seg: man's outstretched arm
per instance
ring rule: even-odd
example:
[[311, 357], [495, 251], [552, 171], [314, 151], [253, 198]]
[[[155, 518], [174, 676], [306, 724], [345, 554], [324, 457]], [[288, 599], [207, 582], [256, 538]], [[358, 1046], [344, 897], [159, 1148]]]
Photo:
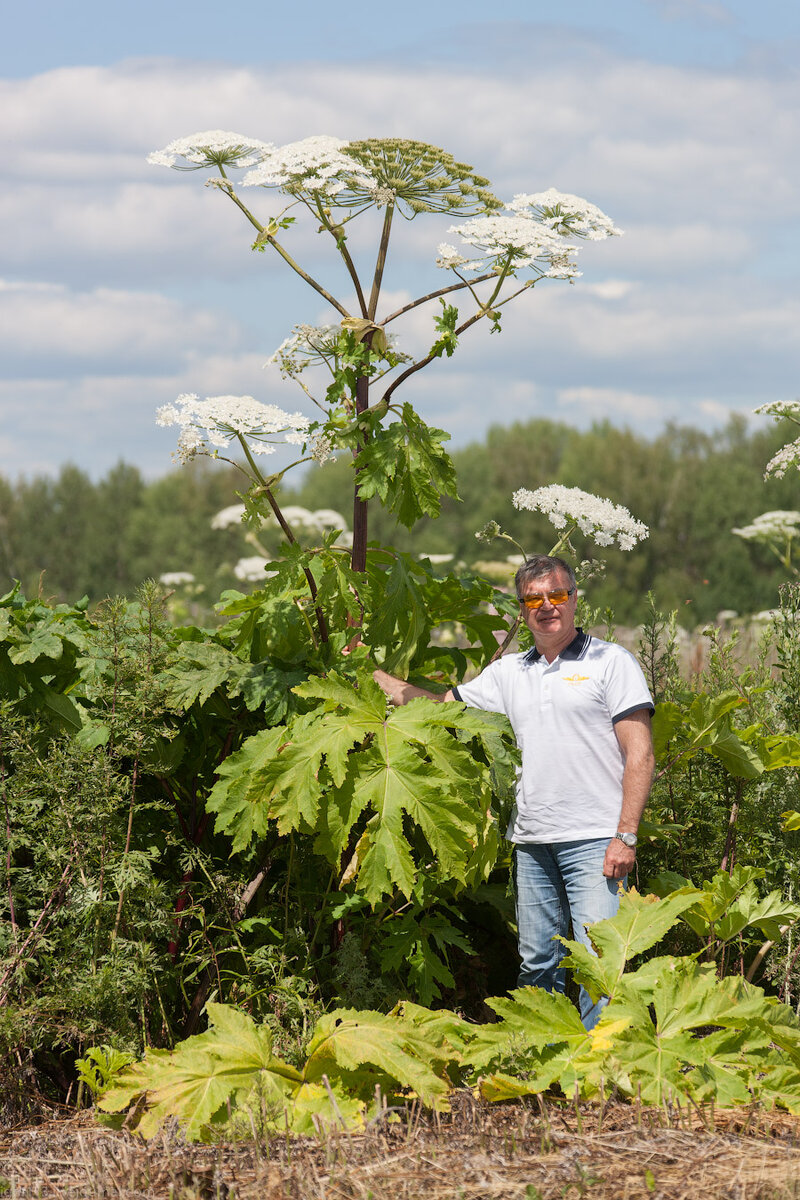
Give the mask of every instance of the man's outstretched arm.
[[397, 705], [403, 705], [416, 698], [426, 698], [437, 702], [452, 701], [456, 699], [451, 689], [444, 693], [435, 693], [416, 686], [391, 675], [380, 669], [376, 669], [373, 673], [373, 677], [388, 698]]
[[[624, 760], [622, 787], [622, 804], [618, 827], [620, 831], [636, 833], [649, 795], [653, 777], [655, 762], [653, 752], [650, 710], [640, 709], [615, 723], [614, 729]], [[606, 853], [603, 873], [607, 878], [622, 879], [633, 867], [636, 855], [635, 849], [626, 847], [619, 839], [613, 838]]]

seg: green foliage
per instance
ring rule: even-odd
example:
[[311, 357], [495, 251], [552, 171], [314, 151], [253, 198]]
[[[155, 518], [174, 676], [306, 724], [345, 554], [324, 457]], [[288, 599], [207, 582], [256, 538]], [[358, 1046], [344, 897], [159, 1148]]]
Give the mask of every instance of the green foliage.
[[455, 306], [447, 304], [444, 299], [440, 299], [442, 310], [441, 315], [434, 318], [434, 324], [439, 336], [429, 352], [432, 357], [440, 357], [444, 354], [450, 358], [457, 347], [458, 341], [456, 330], [458, 319], [458, 311]]
[[424, 516], [435, 517], [439, 514], [443, 495], [457, 500], [456, 477], [452, 461], [442, 446], [451, 437], [445, 431], [430, 427], [416, 414], [409, 403], [402, 405], [401, 420], [382, 428], [359, 453], [358, 461], [357, 494], [363, 501], [377, 496], [400, 523], [410, 529]]
[[170, 1052], [151, 1050], [142, 1062], [129, 1069], [103, 1096], [99, 1105], [105, 1112], [120, 1112], [140, 1097], [146, 1097], [147, 1106], [136, 1127], [141, 1136], [151, 1137], [168, 1117], [177, 1117], [188, 1139], [206, 1140], [213, 1124], [227, 1123], [232, 1108], [260, 1113], [268, 1131], [306, 1133], [320, 1127], [362, 1127], [377, 1086], [389, 1094], [411, 1088], [427, 1106], [445, 1107], [448, 1088], [440, 1042], [408, 1020], [355, 1010], [336, 1010], [321, 1019], [308, 1046], [308, 1057], [301, 1071], [272, 1056], [272, 1036], [243, 1013], [214, 1003], [208, 1007], [211, 1026], [207, 1032], [187, 1040]]
[[490, 816], [492, 789], [489, 767], [494, 758], [508, 758], [502, 735], [506, 724], [497, 717], [450, 703], [446, 708], [425, 699], [389, 712], [385, 696], [367, 673], [358, 674], [356, 685], [334, 671], [324, 679], [310, 680], [294, 689], [299, 698], [314, 705], [282, 727], [256, 734], [219, 769], [220, 778], [209, 797], [209, 809], [217, 814], [217, 827], [233, 836], [234, 848], [243, 849], [254, 835], [263, 834], [272, 818], [282, 834], [293, 830], [316, 834], [315, 846], [335, 868], [350, 847], [342, 878], [352, 880], [371, 904], [397, 889], [409, 898], [415, 890], [419, 867], [413, 848], [422, 836], [421, 853], [434, 878], [465, 883], [477, 881], [494, 861], [494, 832]]
[[784, 927], [800, 919], [800, 906], [784, 899], [779, 891], [775, 890], [763, 897], [759, 895], [755, 881], [765, 877], [764, 869], [738, 866], [731, 872], [719, 871], [699, 889], [693, 889], [690, 881], [672, 872], [664, 872], [650, 883], [657, 895], [666, 896], [678, 889], [692, 891], [698, 900], [681, 914], [682, 918], [709, 947], [710, 957], [714, 957], [726, 942], [738, 937], [747, 929], [756, 929], [766, 938], [774, 940], [780, 937]]
[[88, 1047], [84, 1057], [76, 1060], [75, 1066], [79, 1083], [87, 1087], [94, 1100], [100, 1096], [114, 1084], [122, 1071], [134, 1062], [133, 1055], [118, 1050], [110, 1045]]
[[568, 942], [566, 964], [575, 968], [577, 980], [594, 993], [602, 989], [610, 998], [598, 1025], [588, 1033], [566, 996], [526, 987], [489, 1002], [500, 1020], [489, 1025], [470, 1025], [453, 1014], [404, 1003], [387, 1015], [337, 1009], [321, 1019], [309, 1043], [307, 1063], [297, 1072], [272, 1058], [269, 1039], [246, 1015], [212, 1005], [210, 1031], [167, 1052], [152, 1051], [100, 1101], [104, 1110], [120, 1111], [144, 1096], [147, 1105], [137, 1129], [150, 1137], [167, 1117], [177, 1117], [189, 1137], [207, 1137], [212, 1120], [227, 1120], [227, 1104], [246, 1111], [264, 1094], [273, 1102], [267, 1127], [304, 1133], [312, 1124], [362, 1127], [376, 1085], [385, 1096], [416, 1096], [429, 1107], [446, 1108], [449, 1088], [469, 1083], [487, 1100], [504, 1100], [555, 1089], [589, 1098], [610, 1087], [654, 1105], [679, 1102], [730, 1106], [758, 1102], [800, 1112], [800, 1022], [789, 1009], [738, 977], [718, 978], [712, 966], [687, 957], [660, 957], [631, 968], [631, 960], [654, 946], [694, 898], [694, 888], [661, 899], [625, 893], [617, 915], [590, 928], [596, 956], [579, 943]]

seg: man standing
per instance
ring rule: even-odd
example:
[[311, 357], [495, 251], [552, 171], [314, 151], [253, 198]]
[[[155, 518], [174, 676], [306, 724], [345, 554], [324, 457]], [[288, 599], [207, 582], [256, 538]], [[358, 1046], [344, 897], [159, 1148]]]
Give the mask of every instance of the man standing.
[[[654, 766], [650, 721], [654, 706], [641, 669], [632, 654], [617, 645], [592, 637], [575, 626], [577, 590], [573, 569], [561, 558], [539, 555], [525, 561], [515, 579], [521, 611], [536, 644], [530, 652], [502, 656], [471, 681], [438, 696], [377, 670], [374, 677], [389, 698], [400, 705], [420, 696], [444, 701], [457, 700], [477, 708], [504, 713], [512, 725], [522, 756], [515, 805], [506, 836], [515, 844], [517, 922], [521, 963], [519, 985], [536, 985], [551, 991], [565, 991], [566, 972], [557, 966], [565, 951], [555, 936], [567, 936], [571, 923], [574, 938], [589, 946], [586, 925], [613, 916], [619, 906], [618, 889], [635, 862], [638, 825], [649, 794]], [[599, 1018], [605, 999], [595, 1004], [582, 988], [579, 1005], [584, 1026], [590, 1030]]]

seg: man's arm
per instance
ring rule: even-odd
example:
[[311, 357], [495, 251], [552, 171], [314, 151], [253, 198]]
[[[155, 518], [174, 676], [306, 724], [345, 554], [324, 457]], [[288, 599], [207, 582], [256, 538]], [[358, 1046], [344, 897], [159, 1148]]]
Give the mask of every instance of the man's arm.
[[438, 702], [456, 700], [452, 690], [439, 694], [428, 691], [395, 677], [380, 669], [376, 669], [373, 673], [373, 677], [388, 698], [397, 705], [404, 705], [416, 698], [426, 698]]
[[[636, 711], [621, 719], [615, 724], [614, 729], [624, 760], [622, 787], [622, 804], [617, 831], [636, 833], [650, 792], [655, 764], [652, 741], [650, 710], [643, 709]], [[620, 839], [614, 837], [609, 844], [605, 857], [603, 872], [607, 878], [621, 879], [633, 868], [636, 854], [635, 848], [626, 847]]]

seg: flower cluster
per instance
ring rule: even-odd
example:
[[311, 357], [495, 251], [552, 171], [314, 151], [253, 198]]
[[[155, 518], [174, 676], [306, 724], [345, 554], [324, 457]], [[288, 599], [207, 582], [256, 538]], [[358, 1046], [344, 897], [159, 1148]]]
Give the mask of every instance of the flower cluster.
[[507, 209], [517, 214], [531, 217], [558, 233], [587, 240], [602, 240], [611, 236], [620, 236], [622, 231], [616, 228], [612, 220], [596, 206], [578, 196], [562, 193], [552, 188], [544, 192], [529, 194], [516, 194]]
[[512, 501], [516, 508], [544, 513], [556, 529], [564, 529], [569, 521], [601, 546], [611, 545], [616, 540], [620, 549], [631, 550], [637, 542], [647, 537], [649, 533], [647, 526], [635, 520], [627, 509], [608, 500], [575, 488], [558, 485], [551, 485], [534, 490], [520, 489], [513, 494]]
[[761, 514], [749, 525], [739, 528], [733, 528], [732, 532], [743, 539], [766, 543], [778, 540], [782, 541], [796, 537], [800, 535], [800, 512], [789, 510], [776, 510]]
[[[180, 170], [196, 170], [206, 167], [218, 167], [229, 166], [241, 168], [256, 165], [265, 155], [274, 152], [274, 145], [234, 133], [218, 130], [213, 130], [193, 134], [173, 141], [162, 150], [151, 153], [147, 159], [149, 164], [175, 167]], [[178, 163], [179, 158], [186, 161], [182, 164]]]
[[456, 160], [449, 152], [430, 144], [402, 138], [369, 138], [348, 143], [345, 152], [377, 181], [377, 187], [369, 194], [360, 193], [356, 188], [350, 195], [340, 197], [340, 201], [354, 207], [371, 201], [378, 207], [394, 204], [410, 218], [422, 212], [460, 212], [466, 215], [489, 212], [503, 206], [488, 188], [489, 180], [476, 174], [470, 165]]
[[215, 530], [222, 530], [236, 525], [240, 525], [243, 519], [246, 510], [244, 504], [237, 504], [228, 506], [216, 513], [211, 522], [211, 528]]
[[477, 217], [460, 225], [451, 226], [448, 232], [458, 233], [464, 242], [482, 252], [482, 257], [470, 260], [463, 259], [455, 248], [445, 243], [440, 245], [437, 265], [444, 268], [461, 268], [468, 271], [483, 271], [491, 269], [504, 259], [509, 259], [512, 269], [527, 267], [535, 270], [537, 278], [575, 279], [579, 274], [574, 259], [580, 247], [565, 239], [600, 240], [621, 233], [600, 209], [580, 198], [551, 189], [543, 193], [519, 194], [507, 205], [505, 213]]
[[277, 148], [271, 148], [270, 152], [263, 155], [258, 166], [243, 178], [243, 186], [276, 186], [291, 194], [315, 194], [333, 198], [347, 189], [361, 188], [371, 195], [380, 187], [379, 182], [362, 166], [342, 150], [348, 144], [340, 138], [318, 135]]
[[196, 394], [180, 395], [175, 404], [164, 406], [157, 411], [156, 424], [163, 426], [179, 425], [180, 431], [175, 457], [182, 463], [187, 463], [198, 454], [212, 453], [208, 447], [227, 448], [234, 439], [241, 439], [252, 454], [269, 454], [275, 452], [271, 441], [272, 435], [283, 433], [283, 441], [293, 444], [301, 444], [306, 441], [309, 419], [299, 413], [289, 414], [275, 406], [262, 404], [249, 396], [220, 396], [200, 400]]
[[[783, 446], [773, 457], [767, 465], [764, 476], [766, 480], [771, 476], [782, 478], [790, 467], [800, 468], [800, 437], [794, 441]], [[762, 405], [755, 409], [756, 414], [767, 414], [773, 416], [776, 420], [787, 419], [796, 424], [800, 424], [800, 400], [794, 401], [776, 401]]]
[[[465, 271], [483, 271], [490, 269], [500, 260], [511, 258], [513, 268], [534, 267], [540, 277], [574, 278], [580, 274], [571, 256], [578, 251], [576, 246], [566, 243], [561, 235], [529, 217], [503, 214], [495, 214], [474, 218], [460, 225], [451, 226], [447, 232], [458, 233], [465, 243], [483, 252], [482, 256], [460, 264]], [[436, 263], [441, 266], [451, 266], [450, 262], [444, 262], [440, 246], [440, 257]]]
[[336, 355], [337, 343], [342, 331], [341, 325], [331, 324], [320, 326], [301, 324], [295, 326], [291, 335], [285, 339], [275, 352], [267, 361], [267, 365], [278, 365], [283, 378], [294, 378], [308, 367], [331, 359]]
[[193, 573], [189, 572], [175, 571], [177, 572], [166, 572], [159, 576], [159, 582], [166, 587], [177, 587], [187, 585], [195, 581], [195, 577]]
[[462, 255], [455, 247], [444, 242], [439, 244], [438, 249], [438, 256], [436, 260], [436, 265], [442, 268], [449, 269], [453, 269], [462, 266], [467, 265], [469, 260]]
[[234, 577], [243, 582], [257, 582], [262, 581], [267, 577], [275, 574], [275, 572], [266, 572], [267, 559], [262, 556], [250, 556], [239, 559], [233, 569]]

